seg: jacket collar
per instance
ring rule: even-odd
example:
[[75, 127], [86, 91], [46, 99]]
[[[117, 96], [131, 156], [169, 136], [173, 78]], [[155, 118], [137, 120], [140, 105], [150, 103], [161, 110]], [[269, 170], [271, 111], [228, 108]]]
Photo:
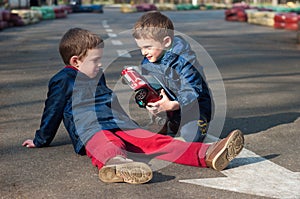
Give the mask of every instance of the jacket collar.
[[67, 68], [73, 69], [77, 71], [78, 71], [78, 68], [75, 67], [70, 65], [68, 65], [64, 67]]

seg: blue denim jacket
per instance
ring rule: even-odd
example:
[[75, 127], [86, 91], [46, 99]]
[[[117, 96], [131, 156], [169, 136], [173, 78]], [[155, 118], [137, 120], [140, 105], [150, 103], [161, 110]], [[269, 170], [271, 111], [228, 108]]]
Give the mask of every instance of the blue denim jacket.
[[[212, 101], [205, 77], [203, 73], [203, 69], [198, 62], [196, 55], [187, 42], [180, 36], [175, 36], [170, 50], [166, 51], [162, 57], [156, 63], [152, 63], [146, 58], [143, 59], [142, 64], [142, 73], [146, 75], [152, 75], [159, 79], [176, 97], [176, 99], [180, 104], [181, 114], [185, 121], [196, 120], [205, 118], [209, 122], [211, 118], [212, 106]], [[196, 115], [192, 113], [196, 111]]]
[[128, 116], [121, 107], [116, 97], [110, 89], [106, 85], [105, 78], [103, 73], [99, 74], [96, 78], [91, 79], [76, 70], [75, 68], [67, 66], [52, 77], [49, 82], [47, 98], [45, 104], [43, 115], [41, 120], [40, 129], [35, 132], [34, 144], [38, 147], [48, 146], [54, 138], [62, 120], [72, 141], [75, 152], [79, 154], [85, 154], [84, 144], [97, 132], [102, 130], [121, 129], [134, 129], [138, 127]]

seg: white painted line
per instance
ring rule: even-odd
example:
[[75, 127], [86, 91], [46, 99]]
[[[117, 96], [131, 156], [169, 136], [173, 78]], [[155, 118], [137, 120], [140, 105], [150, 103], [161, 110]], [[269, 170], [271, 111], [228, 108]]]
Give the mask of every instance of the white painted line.
[[104, 28], [108, 28], [111, 27], [107, 24], [107, 20], [103, 20], [102, 23], [102, 24]]
[[[103, 20], [102, 23], [103, 26], [108, 34], [109, 37], [112, 38], [116, 38], [117, 36], [117, 34], [113, 33], [113, 30], [109, 28], [109, 25], [107, 24], [107, 20]], [[117, 50], [117, 53], [119, 57], [122, 57], [131, 58], [131, 56], [127, 50]], [[114, 45], [119, 46], [123, 45], [123, 42], [119, 40], [116, 40], [112, 39], [111, 42]]]
[[108, 32], [113, 32], [113, 30], [111, 29], [105, 29], [107, 33]]
[[108, 33], [108, 36], [112, 38], [118, 37], [117, 36], [117, 34], [113, 33]]
[[123, 45], [123, 43], [119, 40], [111, 40], [112, 44], [115, 45]]
[[131, 58], [131, 56], [127, 50], [117, 50], [118, 56], [120, 57], [124, 57]]
[[270, 161], [253, 153], [254, 152], [244, 149], [239, 156], [231, 162], [228, 169], [222, 171], [220, 172], [228, 177], [214, 178], [194, 179], [180, 180], [180, 182], [188, 183], [193, 184], [219, 189], [255, 195], [268, 197], [275, 198], [289, 198], [300, 199], [300, 172], [293, 172]]

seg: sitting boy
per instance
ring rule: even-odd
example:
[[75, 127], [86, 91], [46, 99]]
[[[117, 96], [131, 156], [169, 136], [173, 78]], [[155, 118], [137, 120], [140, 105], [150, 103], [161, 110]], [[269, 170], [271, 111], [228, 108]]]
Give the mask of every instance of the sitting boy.
[[[167, 112], [168, 120], [167, 127], [167, 134], [174, 136], [179, 136], [186, 141], [193, 142], [199, 142], [204, 140], [212, 114], [212, 101], [208, 87], [203, 73], [203, 69], [198, 62], [195, 52], [191, 48], [187, 41], [180, 36], [174, 36], [174, 27], [172, 21], [166, 16], [157, 11], [151, 11], [141, 16], [134, 25], [133, 32], [133, 36], [144, 57], [142, 61], [141, 67], [143, 75], [151, 75], [158, 79], [165, 86], [167, 90], [162, 90], [161, 94], [162, 98], [156, 102], [148, 103], [146, 108], [152, 115], [157, 116], [163, 112]], [[174, 100], [166, 93], [171, 93], [175, 98]]]
[[168, 136], [158, 134], [142, 129], [134, 122], [129, 117], [121, 107], [115, 95], [106, 85], [105, 78], [101, 66], [101, 60], [103, 53], [104, 44], [101, 38], [87, 30], [76, 28], [72, 28], [64, 34], [60, 42], [59, 49], [60, 54], [66, 66], [60, 71], [52, 77], [49, 83], [48, 92], [40, 127], [36, 132], [33, 140], [29, 139], [24, 141], [22, 145], [29, 148], [42, 147], [48, 146], [54, 137], [62, 120], [70, 137], [76, 153], [89, 156], [93, 165], [99, 169], [99, 177], [102, 182], [125, 182], [133, 184], [138, 184], [145, 183], [151, 180], [153, 176], [151, 168], [146, 164], [142, 162], [136, 162], [127, 158], [128, 152], [154, 156], [159, 159], [180, 164], [201, 167], [209, 167], [219, 171], [226, 168], [230, 161], [237, 156], [242, 149], [244, 144], [244, 138], [242, 133], [238, 130], [233, 131], [225, 138], [211, 145], [202, 143], [191, 143], [180, 141]]

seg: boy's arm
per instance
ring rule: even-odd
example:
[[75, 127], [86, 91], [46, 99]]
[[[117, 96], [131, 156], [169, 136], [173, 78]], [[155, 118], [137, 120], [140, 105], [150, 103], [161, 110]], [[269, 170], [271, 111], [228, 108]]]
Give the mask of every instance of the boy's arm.
[[[211, 116], [212, 101], [211, 98], [210, 92], [205, 77], [201, 67], [196, 68], [192, 64], [188, 63], [180, 70], [181, 83], [181, 87], [179, 91], [177, 96], [182, 112], [189, 114], [190, 111], [194, 109], [194, 108], [197, 103], [200, 108], [201, 106], [201, 116], [205, 118], [209, 121]], [[199, 65], [196, 60], [196, 66]]]
[[33, 146], [29, 141], [29, 146], [42, 147], [47, 146], [51, 143], [55, 136], [63, 117], [64, 105], [65, 107], [66, 101], [66, 87], [67, 85], [65, 80], [61, 79], [56, 81], [52, 79], [49, 83], [49, 88], [42, 117], [40, 127], [40, 129], [36, 131], [35, 136], [33, 140]]
[[178, 100], [182, 106], [186, 106], [202, 97], [206, 96], [206, 84], [201, 74], [201, 72], [196, 69], [191, 63], [187, 62], [181, 69], [179, 72], [179, 76], [181, 80], [181, 84], [180, 88], [178, 92], [178, 97], [177, 95]]

